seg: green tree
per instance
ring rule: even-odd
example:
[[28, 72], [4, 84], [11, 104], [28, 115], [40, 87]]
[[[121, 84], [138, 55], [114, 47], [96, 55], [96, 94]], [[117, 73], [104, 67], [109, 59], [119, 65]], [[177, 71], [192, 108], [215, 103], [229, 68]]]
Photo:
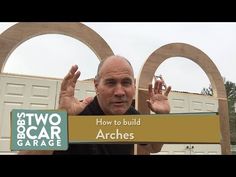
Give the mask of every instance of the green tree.
[[230, 122], [230, 132], [231, 140], [231, 144], [236, 144], [236, 115], [235, 111], [236, 97], [236, 87], [235, 83], [229, 82], [231, 81], [226, 81], [225, 84], [226, 91], [227, 95], [228, 103], [229, 116]]
[[[236, 144], [236, 115], [235, 111], [236, 97], [236, 87], [235, 83], [234, 83], [230, 81], [226, 81], [226, 79], [224, 79], [224, 83], [226, 91], [228, 103], [229, 118], [230, 124], [230, 132], [231, 144]], [[212, 96], [213, 95], [213, 91], [211, 85], [207, 88], [203, 88], [203, 91], [202, 89], [201, 94], [208, 95]]]

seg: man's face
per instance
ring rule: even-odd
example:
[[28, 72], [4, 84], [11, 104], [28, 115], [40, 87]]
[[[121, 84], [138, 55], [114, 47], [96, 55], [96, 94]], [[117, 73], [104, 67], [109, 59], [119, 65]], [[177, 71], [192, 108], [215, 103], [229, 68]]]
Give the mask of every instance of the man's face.
[[125, 113], [131, 105], [135, 92], [135, 83], [132, 69], [130, 65], [124, 60], [114, 58], [116, 59], [110, 59], [112, 60], [107, 59], [107, 61], [101, 67], [98, 80], [95, 80], [95, 86], [96, 88], [98, 101], [101, 108], [105, 114], [112, 115], [120, 115]]

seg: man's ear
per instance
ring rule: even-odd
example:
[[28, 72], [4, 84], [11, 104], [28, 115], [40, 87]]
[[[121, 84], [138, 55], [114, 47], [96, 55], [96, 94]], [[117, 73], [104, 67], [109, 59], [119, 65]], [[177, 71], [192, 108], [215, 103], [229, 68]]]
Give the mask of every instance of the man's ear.
[[96, 79], [94, 79], [94, 86], [97, 93], [98, 81], [97, 79]]

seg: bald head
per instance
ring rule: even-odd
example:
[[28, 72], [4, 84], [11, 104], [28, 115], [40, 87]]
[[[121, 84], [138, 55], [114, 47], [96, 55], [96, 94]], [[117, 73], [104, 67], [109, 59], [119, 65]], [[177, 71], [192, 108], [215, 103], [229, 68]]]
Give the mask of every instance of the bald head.
[[[97, 80], [99, 80], [100, 77], [104, 67], [109, 67], [113, 66], [120, 67], [124, 67], [122, 66], [129, 68], [131, 70], [132, 74], [132, 76], [134, 76], [133, 69], [131, 63], [125, 58], [121, 56], [117, 55], [114, 55], [110, 56], [104, 60], [102, 60], [99, 64], [98, 68], [97, 69], [97, 74], [95, 78]], [[114, 67], [113, 69], [115, 69]]]
[[100, 63], [97, 71], [97, 75], [94, 81], [97, 97], [98, 102], [103, 112], [107, 115], [118, 115], [125, 114], [130, 107], [132, 103], [133, 98], [135, 94], [135, 82], [133, 70], [131, 65], [128, 60], [123, 57], [115, 55], [116, 56], [111, 56], [106, 59]]

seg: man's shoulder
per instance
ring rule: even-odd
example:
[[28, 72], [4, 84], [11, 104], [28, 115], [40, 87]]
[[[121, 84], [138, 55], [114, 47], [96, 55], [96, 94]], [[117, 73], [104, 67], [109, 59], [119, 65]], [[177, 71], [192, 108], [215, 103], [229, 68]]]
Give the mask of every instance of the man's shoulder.
[[90, 104], [79, 114], [82, 115], [94, 115], [95, 114], [94, 109], [97, 109], [93, 107], [95, 106], [91, 103], [92, 104]]
[[80, 114], [81, 115], [104, 115], [104, 114], [99, 105], [96, 96], [93, 101], [87, 106], [86, 107]]
[[140, 114], [132, 105], [127, 112], [125, 113], [129, 115], [130, 114]]

